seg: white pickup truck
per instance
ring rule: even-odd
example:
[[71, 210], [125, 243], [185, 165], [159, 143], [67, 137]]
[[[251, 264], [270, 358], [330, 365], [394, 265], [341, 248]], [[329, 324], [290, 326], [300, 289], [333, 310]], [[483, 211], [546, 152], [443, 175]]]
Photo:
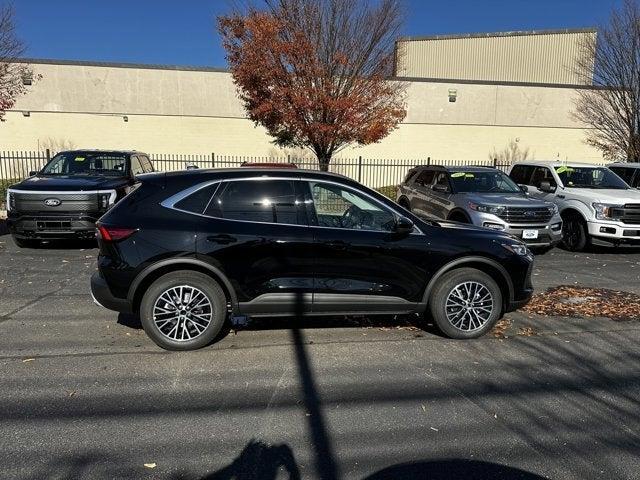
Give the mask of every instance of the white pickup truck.
[[570, 163], [526, 161], [514, 165], [508, 174], [517, 184], [526, 186], [531, 196], [555, 203], [560, 211], [563, 221], [563, 241], [567, 250], [578, 251], [585, 249], [593, 240], [597, 240], [615, 244], [628, 243], [640, 244], [640, 191], [631, 187], [611, 170], [602, 166], [578, 163]]

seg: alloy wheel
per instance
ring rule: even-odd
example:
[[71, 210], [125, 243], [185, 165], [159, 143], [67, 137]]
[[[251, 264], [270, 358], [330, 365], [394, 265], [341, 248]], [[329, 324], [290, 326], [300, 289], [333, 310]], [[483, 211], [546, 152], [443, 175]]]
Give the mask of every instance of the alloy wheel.
[[447, 297], [445, 306], [447, 319], [452, 326], [462, 331], [469, 332], [477, 330], [483, 327], [489, 320], [494, 308], [494, 301], [493, 296], [487, 287], [481, 283], [474, 281], [467, 281], [457, 285], [452, 289]]
[[180, 285], [166, 290], [157, 297], [153, 309], [153, 322], [162, 335], [173, 341], [190, 341], [200, 336], [207, 328], [212, 321], [213, 311], [212, 303], [206, 294], [196, 287], [185, 285]]

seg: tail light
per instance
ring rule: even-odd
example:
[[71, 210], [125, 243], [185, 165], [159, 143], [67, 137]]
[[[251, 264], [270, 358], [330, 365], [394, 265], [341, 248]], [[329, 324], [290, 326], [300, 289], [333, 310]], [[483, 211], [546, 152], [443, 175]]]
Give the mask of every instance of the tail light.
[[98, 225], [98, 235], [103, 241], [110, 242], [115, 242], [126, 239], [139, 230], [135, 228], [116, 227], [103, 225]]

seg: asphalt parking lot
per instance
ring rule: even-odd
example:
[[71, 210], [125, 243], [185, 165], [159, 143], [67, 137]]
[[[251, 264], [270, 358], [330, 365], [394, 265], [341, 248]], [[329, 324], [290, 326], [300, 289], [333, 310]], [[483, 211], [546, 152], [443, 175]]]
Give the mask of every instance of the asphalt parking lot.
[[[3, 478], [171, 478], [258, 479], [303, 478], [340, 479], [610, 478], [623, 479], [640, 478], [640, 325], [637, 321], [615, 322], [608, 319], [548, 318], [512, 313], [507, 338], [488, 337], [466, 342], [447, 340], [431, 332], [387, 319], [368, 321], [353, 319], [279, 321], [229, 333], [216, 344], [197, 352], [171, 353], [160, 350], [146, 337], [135, 320], [94, 306], [89, 295], [89, 277], [95, 268], [96, 249], [90, 244], [19, 250], [5, 234], [0, 239], [0, 465]], [[582, 255], [555, 250], [538, 258], [533, 282], [539, 291], [555, 285], [578, 284], [640, 293], [640, 249], [602, 249]], [[535, 328], [535, 336], [518, 334], [527, 326]]]

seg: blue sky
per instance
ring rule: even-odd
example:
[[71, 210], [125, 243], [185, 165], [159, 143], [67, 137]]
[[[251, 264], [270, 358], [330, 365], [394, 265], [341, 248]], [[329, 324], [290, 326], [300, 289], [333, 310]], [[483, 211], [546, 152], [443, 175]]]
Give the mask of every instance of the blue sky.
[[[16, 9], [18, 33], [28, 47], [28, 57], [42, 58], [225, 67], [224, 53], [214, 26], [214, 17], [229, 10], [232, 0], [12, 0]], [[587, 27], [605, 23], [612, 8], [621, 4], [619, 0], [405, 0], [407, 13], [405, 34], [414, 36], [440, 34]]]

